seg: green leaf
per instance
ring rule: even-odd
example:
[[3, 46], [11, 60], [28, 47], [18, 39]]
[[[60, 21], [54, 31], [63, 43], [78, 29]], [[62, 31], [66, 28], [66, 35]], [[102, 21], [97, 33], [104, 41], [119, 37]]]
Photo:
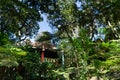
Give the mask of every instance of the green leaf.
[[8, 59], [2, 59], [0, 62], [0, 66], [8, 66], [6, 67], [18, 66], [18, 65], [17, 61]]
[[13, 53], [23, 56], [27, 55], [27, 52], [26, 52], [19, 48], [10, 48], [10, 51]]
[[110, 43], [108, 42], [102, 42], [101, 46], [105, 48], [108, 48], [110, 45]]

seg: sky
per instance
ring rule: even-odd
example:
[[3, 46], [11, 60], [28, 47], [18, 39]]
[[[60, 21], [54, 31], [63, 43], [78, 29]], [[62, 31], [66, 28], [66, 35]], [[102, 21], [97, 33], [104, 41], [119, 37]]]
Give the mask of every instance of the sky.
[[44, 14], [42, 14], [43, 20], [42, 22], [39, 22], [40, 30], [39, 28], [39, 33], [46, 31], [52, 32], [51, 26], [50, 28], [49, 25], [47, 22], [47, 16]]

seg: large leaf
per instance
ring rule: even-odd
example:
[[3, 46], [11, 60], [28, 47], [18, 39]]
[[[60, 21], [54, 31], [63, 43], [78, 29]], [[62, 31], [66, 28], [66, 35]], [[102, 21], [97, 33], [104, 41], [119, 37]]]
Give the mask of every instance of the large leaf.
[[3, 59], [1, 60], [0, 61], [0, 66], [5, 66], [9, 67], [18, 66], [18, 65], [17, 61], [8, 59]]
[[10, 50], [11, 52], [16, 54], [19, 55], [23, 56], [27, 55], [27, 52], [26, 52], [19, 48], [10, 48]]

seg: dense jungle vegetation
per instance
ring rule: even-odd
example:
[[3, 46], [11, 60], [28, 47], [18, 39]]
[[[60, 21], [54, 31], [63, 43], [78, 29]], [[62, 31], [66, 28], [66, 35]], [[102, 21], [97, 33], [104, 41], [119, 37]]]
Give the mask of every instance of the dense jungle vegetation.
[[[120, 10], [120, 0], [0, 0], [0, 80], [120, 80], [120, 14], [119, 16]], [[58, 59], [58, 63], [56, 64], [52, 62], [41, 62], [41, 56], [39, 51], [32, 49], [30, 38], [35, 38], [35, 42], [50, 44], [55, 45], [56, 49], [61, 51], [64, 55], [64, 59], [60, 57]], [[43, 15], [47, 16], [47, 20], [49, 24], [49, 26], [53, 29], [52, 33], [48, 32], [38, 33], [40, 27], [39, 22], [42, 22], [44, 19]]]

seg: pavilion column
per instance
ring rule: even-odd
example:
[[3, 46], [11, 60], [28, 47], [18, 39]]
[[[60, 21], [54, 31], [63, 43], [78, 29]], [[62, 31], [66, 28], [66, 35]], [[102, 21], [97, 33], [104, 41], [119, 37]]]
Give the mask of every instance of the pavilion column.
[[64, 68], [64, 51], [62, 49], [61, 53], [62, 61], [62, 65]]
[[42, 46], [42, 50], [41, 57], [41, 61], [44, 62], [44, 56], [45, 50], [44, 46]]

